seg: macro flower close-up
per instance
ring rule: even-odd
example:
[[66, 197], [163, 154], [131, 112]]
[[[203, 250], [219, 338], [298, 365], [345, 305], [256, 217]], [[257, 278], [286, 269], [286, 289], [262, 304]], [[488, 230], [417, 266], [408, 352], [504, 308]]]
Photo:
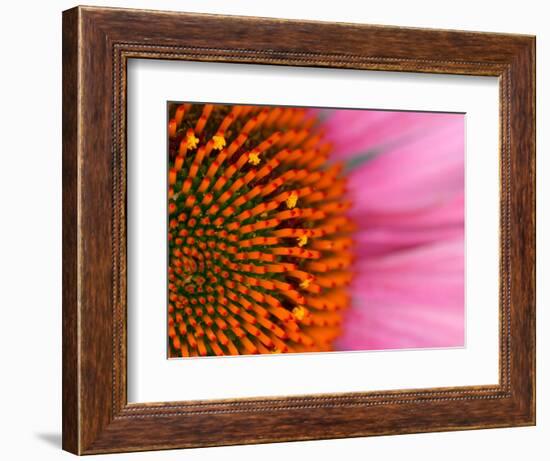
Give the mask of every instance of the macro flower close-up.
[[341, 351], [463, 346], [464, 333], [464, 116], [459, 114], [208, 104], [170, 103], [169, 108], [168, 235], [169, 255], [168, 278], [168, 340], [170, 357]]

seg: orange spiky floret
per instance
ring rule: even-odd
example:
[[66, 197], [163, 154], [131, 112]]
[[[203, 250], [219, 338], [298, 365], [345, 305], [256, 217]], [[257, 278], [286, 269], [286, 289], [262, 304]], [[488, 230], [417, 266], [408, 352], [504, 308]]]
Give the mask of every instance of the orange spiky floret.
[[169, 248], [168, 287], [168, 329], [170, 357], [330, 351], [340, 332], [342, 313], [349, 305], [347, 288], [352, 278], [353, 223], [345, 213], [350, 204], [342, 198], [346, 181], [341, 175], [341, 166], [327, 161], [330, 148], [316, 127], [316, 118], [304, 109], [296, 108], [201, 104], [169, 104], [168, 233]]

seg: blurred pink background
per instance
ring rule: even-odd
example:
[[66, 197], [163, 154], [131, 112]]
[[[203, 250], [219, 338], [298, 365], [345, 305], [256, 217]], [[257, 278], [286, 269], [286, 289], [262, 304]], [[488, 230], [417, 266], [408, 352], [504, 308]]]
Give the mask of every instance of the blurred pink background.
[[318, 110], [326, 136], [334, 144], [333, 159], [345, 162], [349, 189], [347, 193], [353, 205], [350, 214], [359, 226], [355, 235], [356, 247], [355, 277], [351, 287], [352, 305], [345, 315], [344, 333], [335, 346], [335, 350], [371, 350], [413, 348], [454, 347], [464, 346], [464, 114], [355, 110]]

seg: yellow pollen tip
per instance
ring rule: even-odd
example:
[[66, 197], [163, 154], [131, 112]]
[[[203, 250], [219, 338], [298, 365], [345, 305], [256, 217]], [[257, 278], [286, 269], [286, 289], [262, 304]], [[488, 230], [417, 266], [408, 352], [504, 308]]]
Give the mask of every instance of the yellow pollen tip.
[[271, 350], [272, 355], [273, 354], [277, 354], [282, 352], [279, 348], [275, 348]]
[[262, 212], [260, 216], [263, 218], [267, 218], [268, 217], [268, 213], [266, 212]]
[[196, 148], [198, 144], [199, 140], [194, 134], [189, 134], [187, 137], [187, 148], [191, 150]]
[[303, 288], [308, 288], [311, 282], [309, 279], [307, 279], [303, 280], [300, 284], [300, 287]]
[[226, 146], [226, 141], [224, 137], [225, 136], [218, 135], [216, 135], [212, 138], [214, 142], [213, 147], [213, 149], [221, 150], [222, 149]]
[[304, 307], [302, 306], [296, 306], [292, 311], [292, 312], [294, 316], [297, 320], [301, 320], [305, 317], [306, 313], [306, 311]]
[[252, 164], [253, 165], [258, 165], [260, 162], [261, 161], [258, 153], [256, 152], [252, 152], [249, 154], [248, 161], [248, 162]]
[[304, 235], [297, 238], [297, 243], [299, 247], [303, 247], [304, 246], [308, 243], [308, 239], [307, 235]]
[[289, 197], [285, 201], [288, 208], [291, 209], [295, 207], [298, 200], [298, 195], [296, 192], [292, 192]]

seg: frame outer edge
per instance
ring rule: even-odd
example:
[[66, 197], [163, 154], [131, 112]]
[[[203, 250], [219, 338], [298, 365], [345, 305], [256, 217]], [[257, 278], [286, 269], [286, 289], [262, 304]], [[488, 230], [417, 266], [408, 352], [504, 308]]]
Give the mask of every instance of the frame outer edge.
[[80, 11], [78, 7], [62, 12], [62, 267], [62, 445], [62, 449], [75, 454], [80, 454], [80, 420], [79, 349], [78, 314], [79, 260], [78, 250], [79, 176], [79, 107], [80, 103], [79, 90], [79, 74]]
[[536, 285], [537, 283], [536, 274], [537, 270], [536, 251], [536, 234], [537, 230], [536, 223], [537, 216], [536, 179], [536, 144], [536, 120], [537, 116], [536, 107], [536, 92], [537, 94], [536, 73], [537, 61], [536, 57], [537, 41], [536, 36], [533, 36], [530, 51], [530, 56], [532, 61], [532, 65], [531, 69], [532, 75], [531, 83], [532, 87], [532, 98], [531, 102], [532, 118], [532, 128], [531, 145], [533, 158], [532, 173], [534, 188], [534, 200], [531, 211], [534, 221], [534, 250], [533, 271], [534, 295], [532, 329], [532, 342], [534, 350], [532, 360], [532, 373], [533, 389], [531, 406], [532, 414], [532, 424], [536, 427], [537, 421], [537, 408], [536, 404], [537, 398], [537, 365], [536, 346], [537, 342], [536, 327], [537, 297]]
[[[477, 402], [462, 402], [471, 412], [453, 422], [438, 428], [427, 420], [411, 426], [362, 428], [368, 414], [366, 408], [357, 407], [353, 421], [343, 418], [344, 409], [335, 410], [321, 405], [300, 408], [296, 416], [282, 412], [278, 418], [268, 412], [264, 421], [261, 412], [182, 415], [137, 415], [131, 418], [120, 414], [111, 390], [115, 387], [114, 373], [107, 373], [107, 356], [116, 344], [105, 341], [116, 330], [108, 315], [108, 276], [114, 271], [105, 257], [106, 249], [102, 244], [100, 255], [94, 245], [107, 239], [112, 217], [97, 203], [112, 198], [109, 191], [118, 191], [116, 180], [107, 169], [107, 144], [102, 134], [98, 141], [89, 137], [101, 127], [104, 133], [113, 127], [106, 102], [116, 95], [116, 89], [109, 87], [108, 76], [114, 67], [110, 53], [123, 31], [128, 37], [144, 32], [137, 27], [124, 28], [121, 16], [140, 16], [135, 10], [77, 7], [63, 13], [63, 449], [76, 454], [84, 454], [297, 440], [303, 440], [443, 430], [457, 430], [532, 424], [534, 420], [534, 307], [534, 294], [529, 295], [527, 305], [519, 304], [513, 325], [528, 343], [518, 351], [522, 357], [514, 357], [514, 376], [522, 379], [517, 391], [528, 389], [528, 398], [507, 399], [508, 420], [502, 412], [490, 421], [482, 418], [494, 405], [488, 397], [480, 397]], [[534, 124], [534, 81], [524, 77], [528, 82], [518, 96], [533, 104], [527, 112], [526, 126], [521, 123], [519, 131], [528, 137], [521, 142], [529, 145], [517, 165], [525, 168], [519, 182], [524, 191], [522, 213], [534, 213]], [[504, 43], [495, 43], [495, 35], [486, 35], [488, 43], [500, 51], [506, 41], [511, 48], [498, 59], [517, 62], [519, 48], [523, 48], [521, 70], [529, 72], [534, 69], [534, 40], [503, 35], [498, 37]], [[534, 287], [534, 248], [534, 231], [528, 230], [524, 245], [532, 252], [520, 259], [530, 267], [520, 278], [527, 282], [524, 293]], [[460, 397], [450, 397], [445, 404], [425, 399], [426, 406], [441, 412], [458, 407]], [[225, 17], [230, 21], [229, 36], [240, 43], [238, 26], [252, 18]], [[414, 409], [407, 404], [421, 402], [422, 398], [410, 402], [396, 402], [395, 418]], [[183, 18], [191, 24], [210, 16], [164, 13], [162, 16]], [[276, 52], [261, 45], [258, 52], [266, 55], [265, 61], [285, 61]], [[312, 28], [332, 26], [296, 21], [280, 21], [284, 24]], [[199, 430], [184, 441], [173, 439], [194, 426]], [[453, 32], [436, 32], [447, 39], [447, 47], [456, 46]], [[323, 421], [346, 422], [340, 430], [323, 427]], [[301, 419], [307, 427], [298, 434], [288, 432]], [[447, 66], [469, 64], [460, 60], [430, 70], [443, 73]], [[217, 422], [223, 423], [218, 438], [209, 439]], [[258, 434], [243, 436], [242, 429], [261, 427]], [[311, 55], [313, 65], [318, 65], [322, 56], [314, 51]], [[321, 415], [322, 419], [309, 425], [311, 412]], [[202, 41], [194, 38], [191, 43], [196, 51], [203, 46]], [[275, 434], [268, 418], [280, 423]], [[277, 29], [280, 23], [273, 19], [264, 21]], [[90, 82], [99, 79], [99, 88], [89, 89]], [[399, 59], [397, 70], [409, 68]], [[526, 223], [534, 226], [534, 216], [529, 216]], [[171, 46], [162, 39], [159, 46]], [[533, 410], [530, 414], [524, 410], [527, 405]], [[182, 40], [174, 31], [174, 41]], [[470, 40], [465, 45], [479, 46]], [[382, 33], [380, 28], [375, 28], [377, 36]], [[355, 45], [361, 55], [362, 45]], [[241, 50], [247, 55], [255, 50]], [[487, 60], [485, 50], [480, 58]], [[423, 55], [417, 61], [425, 62]], [[421, 33], [410, 29], [411, 34]], [[107, 390], [109, 380], [113, 385]]]
[[536, 376], [535, 313], [536, 302], [535, 287], [535, 258], [536, 254], [535, 229], [535, 170], [536, 166], [535, 131], [535, 37], [528, 37], [510, 63], [510, 90], [511, 94], [510, 139], [511, 150], [510, 159], [510, 182], [509, 186], [511, 231], [510, 244], [511, 271], [510, 276], [511, 328], [515, 333], [512, 338], [510, 366], [512, 370], [511, 390], [514, 403], [514, 417], [517, 425], [531, 426], [536, 424], [536, 400], [535, 396]]
[[536, 253], [536, 238], [537, 228], [536, 226], [537, 216], [536, 212], [537, 208], [536, 204], [537, 200], [536, 195], [536, 164], [537, 162], [536, 155], [536, 69], [537, 65], [536, 52], [537, 43], [536, 36], [532, 36], [530, 40], [528, 53], [529, 59], [529, 70], [531, 74], [529, 98], [531, 98], [529, 102], [531, 129], [529, 138], [529, 142], [531, 151], [530, 173], [532, 189], [532, 200], [530, 212], [533, 224], [532, 244], [533, 252], [531, 261], [532, 267], [531, 271], [533, 300], [531, 308], [530, 322], [531, 352], [531, 360], [529, 364], [531, 374], [530, 377], [532, 385], [529, 423], [535, 427], [537, 423], [537, 408], [536, 404], [537, 390], [537, 365], [536, 326], [537, 294], [536, 287], [537, 283], [536, 274], [537, 268]]

